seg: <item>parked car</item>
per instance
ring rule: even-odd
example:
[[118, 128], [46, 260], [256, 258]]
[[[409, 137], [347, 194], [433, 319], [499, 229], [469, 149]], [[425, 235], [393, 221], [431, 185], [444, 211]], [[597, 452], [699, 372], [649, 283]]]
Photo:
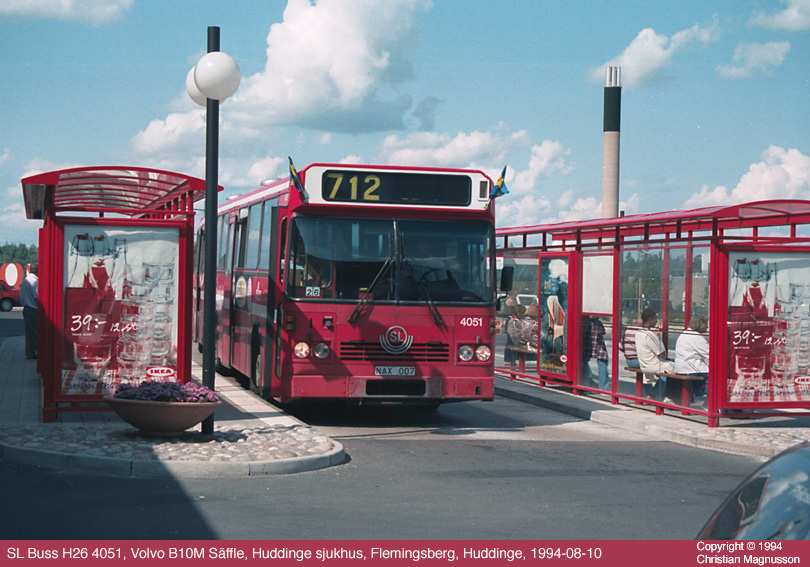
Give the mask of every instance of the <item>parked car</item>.
[[0, 310], [4, 311], [10, 311], [12, 307], [20, 305], [20, 293], [19, 289], [9, 285], [4, 281], [0, 281]]
[[538, 303], [538, 299], [536, 295], [526, 294], [522, 294], [518, 293], [517, 297], [519, 304], [527, 307], [534, 303]]
[[742, 482], [726, 499], [699, 533], [696, 539], [703, 540], [806, 540], [810, 538], [810, 454], [810, 442], [803, 442], [781, 453], [763, 465]]

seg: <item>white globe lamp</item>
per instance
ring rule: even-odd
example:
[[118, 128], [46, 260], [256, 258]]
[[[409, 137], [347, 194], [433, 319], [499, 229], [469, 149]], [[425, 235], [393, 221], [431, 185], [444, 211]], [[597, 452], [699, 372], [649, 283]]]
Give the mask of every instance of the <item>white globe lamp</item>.
[[193, 101], [200, 106], [205, 107], [207, 103], [207, 97], [200, 92], [194, 80], [194, 72], [195, 68], [191, 68], [186, 79], [186, 89], [188, 94]]
[[193, 71], [194, 83], [201, 94], [210, 99], [221, 101], [232, 95], [239, 86], [241, 78], [240, 70], [235, 60], [225, 53], [218, 51], [212, 51], [203, 56], [198, 62]]

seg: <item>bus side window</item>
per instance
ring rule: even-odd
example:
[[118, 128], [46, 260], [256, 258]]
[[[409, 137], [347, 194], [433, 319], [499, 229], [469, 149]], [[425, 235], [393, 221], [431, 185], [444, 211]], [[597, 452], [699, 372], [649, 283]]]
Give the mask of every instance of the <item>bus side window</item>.
[[280, 257], [279, 266], [279, 282], [284, 286], [284, 276], [286, 264], [286, 252], [287, 230], [287, 218], [284, 218], [281, 223], [280, 231], [280, 244], [279, 253]]
[[249, 270], [253, 270], [257, 268], [259, 261], [261, 234], [262, 211], [263, 203], [256, 203], [250, 207], [247, 221], [246, 248], [243, 267]]
[[236, 220], [235, 227], [235, 243], [237, 247], [236, 252], [236, 269], [245, 269], [245, 264], [248, 240], [247, 221], [247, 217]]
[[218, 244], [217, 267], [221, 269], [225, 268], [226, 262], [226, 252], [228, 239], [226, 237], [225, 232], [227, 216], [222, 214], [219, 218], [219, 224], [217, 236], [219, 241]]

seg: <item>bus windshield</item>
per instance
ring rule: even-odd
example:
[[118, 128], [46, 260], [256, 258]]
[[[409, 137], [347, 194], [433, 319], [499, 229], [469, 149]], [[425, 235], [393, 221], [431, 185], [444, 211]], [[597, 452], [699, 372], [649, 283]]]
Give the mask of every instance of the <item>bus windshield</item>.
[[469, 222], [352, 218], [321, 216], [295, 216], [292, 223], [290, 256], [288, 264], [287, 292], [290, 297], [318, 301], [372, 301], [376, 303], [395, 302], [440, 302], [489, 303], [493, 301], [492, 249], [493, 227], [487, 222]]

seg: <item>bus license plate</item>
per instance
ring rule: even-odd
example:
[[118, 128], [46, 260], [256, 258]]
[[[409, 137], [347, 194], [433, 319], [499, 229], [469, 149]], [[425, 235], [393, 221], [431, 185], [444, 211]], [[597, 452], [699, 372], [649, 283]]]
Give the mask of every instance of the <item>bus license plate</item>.
[[374, 369], [375, 376], [415, 376], [415, 367], [395, 366], [376, 366]]

